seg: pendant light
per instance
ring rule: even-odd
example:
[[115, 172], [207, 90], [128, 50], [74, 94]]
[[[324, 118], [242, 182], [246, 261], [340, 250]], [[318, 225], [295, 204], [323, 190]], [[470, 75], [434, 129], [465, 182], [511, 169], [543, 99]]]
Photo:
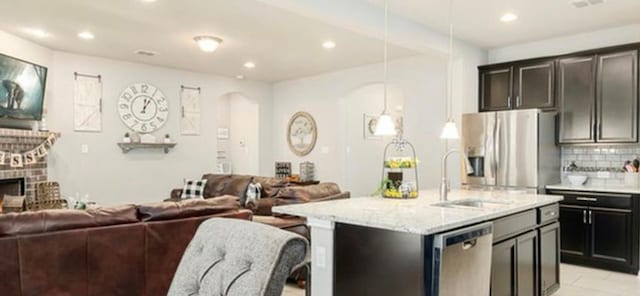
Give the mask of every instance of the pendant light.
[[385, 0], [384, 13], [384, 59], [383, 63], [384, 81], [384, 108], [381, 114], [378, 118], [376, 126], [374, 133], [377, 136], [395, 136], [397, 132], [394, 121], [388, 112], [387, 105], [387, 81], [388, 59], [388, 0]]
[[453, 53], [453, 31], [452, 8], [452, 1], [454, 0], [449, 0], [449, 33], [448, 66], [447, 89], [447, 116], [448, 118], [442, 130], [440, 138], [443, 139], [459, 139], [459, 135], [457, 127], [452, 114], [452, 91]]

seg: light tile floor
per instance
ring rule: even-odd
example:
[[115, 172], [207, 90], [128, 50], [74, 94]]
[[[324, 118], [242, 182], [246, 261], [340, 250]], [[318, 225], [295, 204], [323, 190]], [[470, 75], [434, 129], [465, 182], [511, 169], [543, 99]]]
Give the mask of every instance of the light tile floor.
[[[556, 296], [640, 296], [640, 276], [589, 268], [573, 265], [561, 264], [561, 289], [553, 295]], [[285, 288], [282, 296], [304, 296], [304, 290], [298, 288], [294, 285], [288, 284]]]
[[561, 282], [561, 289], [553, 296], [640, 296], [640, 276], [583, 267], [574, 265], [562, 264], [560, 276]]
[[305, 290], [303, 289], [298, 288], [297, 285], [288, 283], [285, 287], [283, 292], [282, 295], [283, 296], [304, 296], [305, 294]]

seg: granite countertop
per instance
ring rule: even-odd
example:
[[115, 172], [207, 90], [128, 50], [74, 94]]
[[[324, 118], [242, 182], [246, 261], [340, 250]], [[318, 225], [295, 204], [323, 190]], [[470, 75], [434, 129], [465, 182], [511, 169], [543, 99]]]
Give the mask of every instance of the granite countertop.
[[585, 185], [560, 184], [559, 184], [553, 185], [548, 185], [544, 188], [549, 189], [559, 190], [578, 191], [599, 192], [616, 193], [640, 194], [640, 188], [634, 187], [613, 186], [597, 185], [596, 186], [587, 184]]
[[420, 191], [420, 198], [405, 200], [387, 199], [379, 197], [353, 197], [348, 199], [292, 205], [273, 207], [272, 212], [336, 222], [425, 235], [433, 234], [498, 218], [530, 209], [559, 202], [563, 198], [560, 196], [531, 194], [516, 192], [494, 191], [456, 190], [449, 193], [449, 200], [472, 199], [502, 202], [499, 207], [489, 208], [449, 208], [433, 206], [439, 202], [439, 194], [437, 190]]

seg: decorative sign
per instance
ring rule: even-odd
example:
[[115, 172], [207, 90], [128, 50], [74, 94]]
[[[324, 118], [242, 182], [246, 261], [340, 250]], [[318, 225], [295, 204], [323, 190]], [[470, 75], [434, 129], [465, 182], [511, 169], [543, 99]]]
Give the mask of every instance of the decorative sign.
[[74, 98], [74, 127], [75, 131], [101, 132], [102, 128], [102, 85], [100, 75], [96, 76], [74, 73], [75, 77]]
[[13, 168], [20, 168], [26, 165], [31, 165], [37, 163], [38, 159], [45, 157], [48, 153], [48, 149], [50, 149], [55, 143], [57, 139], [56, 134], [50, 134], [43, 142], [38, 145], [34, 149], [21, 153], [9, 153], [11, 152], [0, 151], [0, 165], [4, 165], [9, 164]]
[[181, 119], [181, 135], [199, 135], [200, 133], [201, 120], [200, 109], [200, 96], [201, 90], [199, 87], [197, 88], [181, 86], [181, 106], [182, 110]]
[[317, 138], [317, 126], [313, 117], [308, 112], [298, 112], [293, 115], [288, 124], [287, 129], [287, 139], [290, 150], [298, 156], [304, 156], [309, 154], [315, 146]]
[[167, 121], [169, 109], [167, 99], [161, 90], [147, 83], [136, 83], [129, 86], [120, 94], [118, 102], [118, 108], [120, 117], [124, 124], [132, 130], [141, 133], [150, 133], [155, 131], [164, 125]]

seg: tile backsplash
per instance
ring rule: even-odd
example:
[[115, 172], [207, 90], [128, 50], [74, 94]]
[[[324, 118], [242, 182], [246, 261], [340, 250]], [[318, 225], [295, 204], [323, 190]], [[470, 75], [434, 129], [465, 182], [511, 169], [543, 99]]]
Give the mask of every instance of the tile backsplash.
[[[626, 160], [631, 160], [640, 157], [640, 145], [617, 145], [613, 146], [590, 146], [586, 147], [574, 146], [565, 146], [561, 148], [561, 154], [562, 168], [568, 167], [573, 161], [578, 167], [577, 171], [581, 173], [589, 176], [588, 184], [595, 186], [622, 186], [624, 183], [624, 172], [623, 167]], [[609, 172], [609, 178], [600, 178], [597, 172]], [[566, 179], [567, 172], [562, 172], [563, 183], [569, 183]]]

